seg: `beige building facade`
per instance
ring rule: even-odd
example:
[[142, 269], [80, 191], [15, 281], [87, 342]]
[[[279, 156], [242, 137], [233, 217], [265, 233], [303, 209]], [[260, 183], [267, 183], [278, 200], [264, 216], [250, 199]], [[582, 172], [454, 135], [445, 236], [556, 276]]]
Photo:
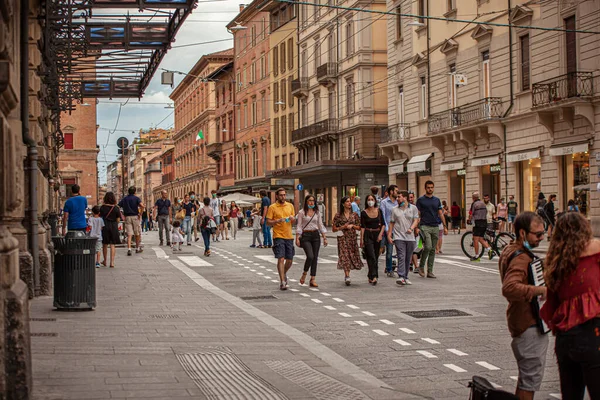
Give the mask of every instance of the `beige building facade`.
[[[466, 20], [468, 15], [486, 15], [478, 20], [483, 24], [471, 24], [423, 19], [419, 21], [399, 17], [388, 19], [388, 77], [389, 126], [380, 148], [389, 160], [389, 182], [423, 195], [425, 180], [432, 179], [436, 184], [436, 195], [450, 204], [455, 201], [466, 211], [470, 205], [471, 192], [478, 191], [490, 195], [494, 203], [513, 194], [521, 210], [534, 210], [539, 194], [558, 194], [557, 209], [565, 210], [568, 199], [573, 199], [588, 217], [600, 216], [600, 210], [595, 204], [598, 169], [595, 154], [600, 150], [594, 140], [599, 130], [600, 112], [597, 71], [600, 64], [600, 46], [594, 36], [572, 30], [598, 30], [600, 6], [597, 2], [547, 2], [529, 6], [523, 1], [513, 2], [511, 11], [501, 11], [507, 4], [499, 1], [476, 2], [458, 0], [448, 2], [444, 16]], [[388, 2], [388, 7], [406, 14], [427, 15], [427, 1], [420, 0], [410, 3]], [[560, 29], [550, 31], [527, 29], [526, 25]], [[409, 22], [421, 22], [424, 26], [408, 26]]]

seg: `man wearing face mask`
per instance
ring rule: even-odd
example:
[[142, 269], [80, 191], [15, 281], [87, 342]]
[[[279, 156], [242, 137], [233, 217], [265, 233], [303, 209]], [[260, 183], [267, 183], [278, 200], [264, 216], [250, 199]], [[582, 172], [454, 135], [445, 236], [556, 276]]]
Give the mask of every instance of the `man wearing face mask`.
[[545, 298], [546, 294], [546, 286], [536, 286], [529, 284], [529, 265], [535, 257], [531, 251], [542, 241], [544, 234], [544, 227], [542, 218], [533, 212], [524, 212], [515, 219], [514, 226], [517, 239], [509, 244], [500, 255], [499, 267], [502, 284], [502, 294], [508, 300], [507, 317], [508, 328], [512, 337], [511, 346], [518, 366], [519, 374], [517, 384], [516, 395], [522, 400], [529, 400], [534, 398], [534, 393], [539, 390], [543, 378], [549, 337], [539, 330], [531, 301], [538, 296]]

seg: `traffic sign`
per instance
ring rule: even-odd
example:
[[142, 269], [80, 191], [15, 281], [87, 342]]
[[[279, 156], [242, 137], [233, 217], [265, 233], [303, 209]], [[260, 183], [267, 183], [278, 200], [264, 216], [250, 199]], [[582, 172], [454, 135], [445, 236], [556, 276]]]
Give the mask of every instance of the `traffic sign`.
[[121, 138], [117, 139], [117, 146], [120, 148], [124, 148], [128, 147], [129, 143], [127, 138], [125, 137], [119, 137]]
[[296, 190], [302, 191], [304, 187], [303, 188], [303, 184], [298, 184], [296, 188], [298, 189]]

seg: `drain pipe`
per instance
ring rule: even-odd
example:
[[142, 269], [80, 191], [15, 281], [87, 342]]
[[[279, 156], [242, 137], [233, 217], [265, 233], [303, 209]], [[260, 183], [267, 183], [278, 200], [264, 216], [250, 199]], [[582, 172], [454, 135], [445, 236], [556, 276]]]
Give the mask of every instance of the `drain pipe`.
[[27, 162], [29, 165], [25, 169], [29, 179], [29, 211], [28, 238], [29, 248], [33, 261], [32, 269], [33, 269], [34, 294], [39, 292], [39, 270], [38, 217], [37, 193], [38, 164], [37, 166], [38, 154], [37, 145], [34, 139], [30, 136], [29, 123], [29, 58], [28, 54], [29, 48], [29, 37], [28, 33], [29, 23], [29, 0], [21, 0], [21, 16], [20, 23], [21, 27], [20, 36], [20, 57], [21, 79], [20, 104], [22, 131], [22, 139], [27, 148]]
[[[503, 121], [510, 113], [514, 105], [514, 93], [513, 60], [513, 56], [512, 52], [513, 48], [513, 38], [512, 33], [513, 33], [511, 17], [511, 0], [507, 0], [508, 9], [509, 29], [509, 78], [510, 83], [509, 87], [510, 95], [510, 102], [509, 106], [507, 110], [502, 117]], [[507, 160], [507, 137], [506, 124], [503, 123], [503, 131], [504, 153], [504, 164], [505, 186], [505, 197], [508, 198], [508, 183]]]
[[[426, 39], [427, 41], [426, 45], [427, 57], [427, 119], [429, 119], [431, 108], [430, 94], [431, 94], [430, 70], [431, 57], [430, 54], [430, 26], [431, 20], [426, 20], [427, 23], [426, 27], [427, 31], [427, 35]], [[426, 5], [427, 9], [427, 15], [431, 15], [429, 13], [430, 8], [430, 4], [429, 0], [428, 0]]]

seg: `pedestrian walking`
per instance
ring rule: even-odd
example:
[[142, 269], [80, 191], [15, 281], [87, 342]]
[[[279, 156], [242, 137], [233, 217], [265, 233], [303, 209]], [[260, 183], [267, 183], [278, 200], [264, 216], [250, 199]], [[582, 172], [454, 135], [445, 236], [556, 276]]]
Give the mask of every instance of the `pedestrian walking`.
[[360, 202], [361, 200], [359, 196], [355, 196], [352, 202], [352, 211], [360, 216], [361, 212], [360, 207]]
[[309, 194], [305, 197], [303, 207], [299, 212], [297, 218], [296, 241], [296, 246], [303, 248], [306, 258], [302, 275], [299, 281], [301, 285], [305, 284], [307, 274], [310, 268], [310, 277], [309, 286], [317, 288], [316, 277], [318, 259], [321, 243], [321, 235], [325, 247], [328, 243], [326, 235], [327, 230], [323, 224], [322, 219], [316, 205], [316, 200], [314, 196]]
[[514, 199], [514, 195], [510, 195], [509, 197], [509, 201], [507, 204], [507, 216], [508, 230], [509, 232], [514, 233], [513, 225], [515, 220], [518, 213], [518, 204]]
[[[510, 243], [501, 254], [499, 262], [499, 268], [502, 284], [502, 294], [508, 300], [507, 317], [507, 325], [512, 338], [511, 347], [518, 366], [518, 376], [516, 394], [519, 398], [529, 400], [534, 398], [534, 393], [540, 389], [544, 373], [548, 343], [548, 335], [544, 334], [539, 328], [532, 301], [539, 296], [546, 297], [546, 287], [530, 285], [530, 270], [529, 265], [535, 258], [531, 250], [538, 246], [544, 235], [543, 222], [539, 216], [531, 212], [525, 212], [516, 217], [515, 223], [516, 240]], [[581, 374], [580, 369], [577, 373]]]
[[[116, 252], [116, 245], [121, 244], [118, 226], [121, 215], [120, 209], [117, 205], [116, 197], [113, 192], [107, 192], [103, 199], [103, 204], [100, 208], [100, 215], [104, 222], [104, 227], [102, 228], [103, 264], [105, 266], [110, 265], [110, 269], [115, 267], [114, 263]], [[107, 262], [108, 248], [110, 246], [110, 262], [108, 265]]]
[[589, 221], [581, 213], [569, 212], [558, 218], [545, 260], [544, 278], [548, 292], [547, 299], [541, 310], [541, 316], [556, 336], [555, 351], [558, 364], [562, 398], [572, 400], [583, 400], [586, 387], [590, 399], [600, 399], [600, 240], [594, 238]]
[[253, 248], [257, 247], [256, 243], [258, 240], [258, 248], [263, 248], [261, 236], [262, 235], [261, 220], [262, 218], [258, 209], [254, 209], [251, 214], [253, 232], [253, 236], [252, 243], [249, 247]]
[[229, 211], [226, 202], [221, 200], [220, 219], [219, 229], [221, 238], [221, 240], [229, 240], [229, 228], [230, 224], [229, 217]]
[[271, 205], [271, 201], [267, 194], [266, 190], [260, 190], [261, 202], [261, 209], [263, 232], [263, 245], [266, 247], [271, 248], [273, 245], [271, 234], [271, 227], [267, 224], [267, 220], [266, 216], [268, 211], [269, 206]]
[[210, 256], [210, 241], [212, 233], [212, 229], [210, 225], [211, 219], [215, 224], [215, 230], [217, 225], [213, 214], [214, 210], [211, 205], [211, 200], [208, 196], [203, 199], [203, 206], [198, 212], [199, 218], [201, 218], [201, 232], [203, 239], [205, 249], [204, 254], [206, 256]]
[[398, 278], [395, 282], [400, 285], [410, 285], [412, 284], [408, 276], [412, 256], [416, 248], [415, 229], [417, 228], [419, 220], [419, 213], [416, 207], [408, 202], [409, 191], [400, 191], [398, 195], [398, 206], [393, 209], [391, 215], [388, 233], [388, 241], [394, 243], [397, 251], [397, 270]]
[[553, 194], [549, 196], [549, 200], [544, 207], [544, 211], [548, 224], [547, 232], [548, 234], [548, 241], [551, 238], [554, 226], [556, 223], [556, 212], [555, 203], [557, 196]]
[[368, 194], [365, 199], [367, 206], [360, 214], [361, 237], [360, 238], [360, 248], [364, 249], [368, 267], [368, 282], [374, 285], [377, 285], [378, 275], [378, 261], [380, 254], [380, 248], [385, 230], [385, 224], [381, 210], [377, 206], [377, 202], [374, 195]]
[[210, 206], [213, 211], [213, 219], [217, 226], [215, 233], [211, 233], [214, 242], [219, 242], [219, 237], [220, 233], [219, 231], [221, 224], [222, 216], [221, 212], [221, 208], [222, 200], [218, 198], [216, 190], [212, 189], [211, 192]]
[[485, 238], [485, 234], [487, 230], [488, 226], [487, 218], [488, 210], [485, 203], [480, 200], [479, 192], [472, 192], [472, 199], [473, 201], [471, 205], [470, 214], [468, 221], [469, 225], [472, 221], [474, 225], [472, 232], [473, 236], [473, 243], [475, 255], [470, 261], [480, 262], [479, 254], [479, 245], [483, 246], [484, 250], [488, 255], [491, 261], [494, 253], [489, 244]]
[[104, 226], [104, 220], [100, 216], [100, 207], [95, 205], [92, 209], [92, 216], [88, 220], [88, 225], [90, 228], [89, 237], [97, 239], [96, 246], [96, 268], [100, 268], [100, 259], [102, 248], [102, 229]]
[[275, 193], [277, 201], [268, 207], [266, 218], [267, 224], [273, 227], [273, 252], [275, 257], [278, 261], [277, 264], [280, 280], [280, 290], [287, 290], [288, 286], [288, 281], [287, 274], [292, 265], [295, 252], [294, 247], [292, 231], [292, 225], [295, 220], [295, 213], [294, 206], [286, 201], [286, 190], [280, 187]]
[[379, 195], [380, 186], [374, 185], [370, 187], [371, 194], [375, 197], [377, 203], [377, 207], [379, 207], [382, 199]]
[[231, 226], [231, 233], [232, 239], [236, 240], [237, 234], [237, 233], [239, 226], [238, 218], [243, 218], [240, 210], [237, 206], [234, 200], [230, 202], [229, 213], [229, 218]]
[[344, 270], [344, 281], [347, 287], [351, 285], [350, 270], [358, 270], [362, 269], [363, 265], [360, 255], [357, 241], [356, 232], [361, 229], [359, 216], [352, 211], [352, 203], [348, 195], [341, 198], [339, 211], [333, 219], [332, 232], [342, 231], [342, 235], [337, 237], [338, 243], [338, 258], [337, 269]]
[[190, 201], [190, 195], [186, 194], [183, 201], [182, 205], [182, 209], [185, 213], [185, 217], [183, 219], [182, 226], [182, 230], [184, 233], [186, 240], [188, 246], [191, 246], [192, 234], [192, 218], [195, 214], [197, 210], [195, 204]]
[[[418, 273], [418, 266], [419, 262], [423, 249], [424, 237], [419, 228], [420, 216], [417, 225], [414, 231], [415, 233], [416, 246], [412, 256], [411, 269], [414, 273]], [[415, 195], [413, 191], [409, 191], [408, 200], [410, 204], [416, 207], [415, 202]]]
[[506, 203], [504, 198], [501, 198], [500, 201], [497, 206], [497, 218], [499, 222], [499, 232], [505, 232], [507, 227], [506, 228], [507, 223], [508, 213], [508, 204]]
[[88, 204], [86, 198], [80, 194], [80, 186], [76, 184], [71, 186], [72, 196], [65, 203], [63, 209], [63, 215], [62, 234], [65, 235], [68, 227], [69, 231], [87, 231], [86, 212]]
[[166, 237], [167, 246], [171, 246], [170, 231], [170, 225], [173, 221], [173, 217], [171, 215], [172, 209], [171, 211], [172, 206], [170, 201], [166, 190], [161, 190], [161, 197], [155, 203], [154, 208], [154, 212], [155, 218], [158, 222], [159, 238], [159, 245], [163, 247], [163, 232]]
[[389, 185], [386, 191], [387, 197], [382, 200], [380, 204], [380, 208], [382, 212], [385, 224], [385, 231], [384, 236], [386, 240], [385, 246], [386, 252], [386, 257], [385, 272], [388, 277], [393, 277], [393, 264], [392, 262], [394, 246], [393, 242], [387, 240], [389, 229], [389, 223], [391, 216], [392, 209], [398, 205], [397, 198], [398, 187], [395, 185]]
[[198, 218], [197, 217], [197, 211], [200, 207], [200, 204], [198, 200], [194, 191], [191, 191], [188, 193], [190, 197], [190, 201], [196, 208], [196, 213], [195, 211], [192, 215], [191, 222], [191, 227], [194, 239], [196, 243], [199, 239], [198, 235], [200, 222]]
[[453, 231], [456, 235], [456, 231], [458, 228], [458, 234], [460, 234], [461, 224], [462, 220], [461, 213], [461, 209], [458, 205], [456, 201], [453, 201], [453, 203], [451, 207], [451, 216]]
[[173, 222], [170, 234], [172, 243], [171, 247], [173, 251], [182, 251], [182, 247], [184, 240], [184, 233], [181, 227], [181, 221], [177, 220]]
[[[434, 183], [429, 180], [425, 182], [425, 188], [426, 194], [420, 197], [416, 203], [420, 216], [420, 229], [423, 233], [425, 240], [424, 247], [420, 261], [418, 273], [421, 277], [436, 278], [436, 276], [433, 272], [436, 251], [435, 250], [439, 236], [439, 224], [444, 222], [444, 217], [441, 201], [433, 195], [434, 189]], [[444, 224], [443, 230], [443, 234], [447, 235], [447, 228]], [[427, 273], [425, 276], [425, 266], [427, 266]]]
[[483, 199], [484, 203], [486, 207], [486, 213], [487, 229], [494, 231], [496, 230], [494, 226], [494, 219], [495, 221], [497, 215], [496, 212], [496, 208], [494, 204], [490, 201], [490, 197], [489, 194], [484, 194]]
[[182, 199], [177, 197], [175, 197], [172, 206], [172, 220], [178, 220], [182, 222], [185, 216], [185, 210], [182, 211]]
[[252, 217], [252, 211], [249, 207], [245, 212], [246, 219], [246, 223], [245, 226], [247, 227], [251, 227], [253, 226]]
[[128, 189], [128, 195], [121, 199], [118, 205], [123, 211], [125, 218], [125, 230], [127, 234], [128, 256], [132, 256], [132, 238], [135, 237], [136, 253], [141, 253], [143, 250], [141, 246], [141, 238], [140, 209], [144, 211], [144, 206], [140, 198], [135, 195], [136, 191], [136, 187], [132, 186]]
[[142, 232], [148, 232], [149, 228], [149, 220], [147, 210], [144, 210], [141, 215], [141, 226]]

